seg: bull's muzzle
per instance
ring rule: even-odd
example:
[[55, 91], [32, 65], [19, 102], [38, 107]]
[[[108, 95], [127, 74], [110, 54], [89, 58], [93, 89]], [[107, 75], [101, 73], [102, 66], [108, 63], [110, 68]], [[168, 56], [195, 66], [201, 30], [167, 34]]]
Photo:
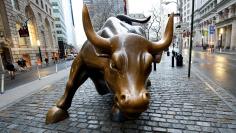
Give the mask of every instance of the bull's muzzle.
[[125, 116], [130, 118], [135, 117], [136, 117], [146, 110], [147, 110], [148, 106], [149, 106], [150, 94], [147, 92], [143, 92], [136, 95], [126, 94], [119, 94], [115, 96], [115, 103]]

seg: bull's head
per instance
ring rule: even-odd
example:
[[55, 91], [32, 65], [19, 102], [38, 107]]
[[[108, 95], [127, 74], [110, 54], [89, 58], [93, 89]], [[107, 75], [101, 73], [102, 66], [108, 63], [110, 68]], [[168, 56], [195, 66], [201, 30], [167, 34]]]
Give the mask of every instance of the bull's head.
[[115, 95], [115, 103], [118, 108], [127, 116], [132, 116], [141, 113], [146, 110], [149, 104], [149, 100], [150, 96], [146, 89], [146, 83], [152, 67], [153, 55], [163, 51], [164, 49], [168, 48], [172, 40], [173, 34], [173, 13], [169, 18], [167, 26], [165, 31], [164, 38], [158, 42], [151, 42], [145, 38], [139, 35], [130, 33], [122, 34], [117, 35], [111, 38], [104, 38], [98, 35], [94, 30], [92, 26], [88, 11], [86, 5], [84, 5], [83, 10], [83, 24], [86, 35], [88, 39], [95, 47], [108, 51], [109, 55], [107, 66], [104, 66], [104, 77], [106, 81], [108, 86], [114, 91]]

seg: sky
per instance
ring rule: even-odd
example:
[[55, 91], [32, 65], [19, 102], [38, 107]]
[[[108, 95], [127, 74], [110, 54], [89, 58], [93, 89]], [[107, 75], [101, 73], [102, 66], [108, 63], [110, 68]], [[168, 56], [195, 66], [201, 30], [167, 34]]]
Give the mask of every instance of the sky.
[[[72, 0], [73, 6], [74, 17], [75, 23], [76, 41], [80, 48], [82, 45], [86, 40], [87, 39], [84, 32], [82, 22], [82, 14], [83, 0]], [[151, 15], [150, 11], [152, 8], [153, 7], [159, 8], [160, 7], [159, 2], [160, 4], [160, 0], [128, 0], [128, 7], [129, 13], [144, 13], [145, 16], [147, 16]], [[168, 5], [162, 5], [165, 11], [164, 14], [167, 14], [176, 10], [176, 4], [174, 3], [172, 3]], [[172, 1], [174, 0], [170, 0]]]

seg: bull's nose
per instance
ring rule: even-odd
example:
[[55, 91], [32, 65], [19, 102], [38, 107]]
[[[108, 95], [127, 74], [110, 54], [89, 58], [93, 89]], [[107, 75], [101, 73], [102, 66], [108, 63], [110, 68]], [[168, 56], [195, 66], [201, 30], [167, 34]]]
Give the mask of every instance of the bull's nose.
[[145, 100], [149, 100], [150, 98], [150, 94], [148, 92], [144, 92], [142, 95], [143, 99]]
[[120, 101], [121, 103], [125, 103], [127, 100], [127, 95], [126, 94], [122, 94], [118, 96], [115, 96], [115, 100], [116, 102]]

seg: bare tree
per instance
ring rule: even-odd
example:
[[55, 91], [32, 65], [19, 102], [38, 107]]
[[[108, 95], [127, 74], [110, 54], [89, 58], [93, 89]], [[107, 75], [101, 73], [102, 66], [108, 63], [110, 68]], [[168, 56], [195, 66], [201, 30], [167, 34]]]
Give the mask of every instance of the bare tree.
[[150, 10], [151, 14], [152, 12], [151, 19], [146, 27], [144, 27], [146, 32], [147, 39], [150, 39], [150, 32], [154, 32], [156, 35], [156, 39], [154, 40], [158, 40], [159, 38], [158, 39], [159, 35], [160, 27], [161, 18], [157, 9], [155, 8], [153, 8]]
[[114, 3], [113, 1], [115, 0], [99, 0], [98, 2], [98, 0], [94, 2], [94, 7], [93, 5], [94, 10], [94, 14], [92, 19], [94, 28], [96, 31], [100, 30], [104, 23], [109, 17], [114, 16], [120, 13], [120, 12], [119, 8], [118, 10], [114, 10]]

